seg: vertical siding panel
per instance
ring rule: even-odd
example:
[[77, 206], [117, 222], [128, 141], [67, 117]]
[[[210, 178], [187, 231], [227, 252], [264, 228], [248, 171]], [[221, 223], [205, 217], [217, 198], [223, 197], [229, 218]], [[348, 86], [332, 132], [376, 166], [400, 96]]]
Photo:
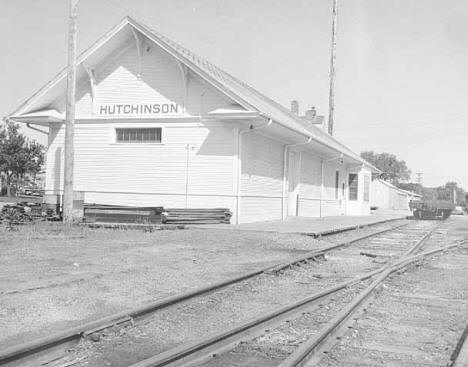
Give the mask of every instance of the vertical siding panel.
[[[183, 81], [180, 69], [175, 60], [155, 45], [144, 51], [141, 73], [141, 78], [138, 78], [138, 58], [135, 44], [129, 44], [123, 52], [107, 63], [98, 67], [95, 72], [97, 81], [95, 100], [96, 104], [168, 103], [175, 103], [179, 105], [180, 114], [182, 114], [182, 105], [186, 105], [187, 115], [197, 116], [220, 107], [224, 107], [232, 103], [230, 99], [222, 94], [214, 87], [202, 80], [194, 72], [189, 72], [187, 87], [187, 100], [184, 101], [185, 95]], [[89, 81], [81, 79], [77, 94], [76, 114], [80, 117], [93, 116], [93, 112]], [[64, 107], [57, 106], [60, 111]], [[62, 98], [60, 105], [65, 103]]]
[[242, 149], [241, 200], [241, 222], [247, 222], [276, 219], [281, 219], [283, 164], [283, 145], [275, 141], [256, 133], [247, 133], [243, 136]]
[[182, 77], [175, 60], [154, 45], [148, 51], [145, 47], [142, 64], [141, 79], [138, 78], [138, 59], [136, 47], [133, 43], [130, 47], [117, 58], [97, 69], [97, 103], [142, 103], [146, 102], [157, 103], [166, 103], [175, 102], [182, 106], [183, 98]]
[[[114, 140], [114, 128], [119, 127], [128, 127], [128, 123], [87, 122], [77, 121], [75, 128], [75, 190], [86, 191], [86, 202], [131, 205], [164, 205], [174, 207], [185, 207], [186, 192], [187, 154], [189, 152], [188, 194], [198, 198], [188, 200], [188, 206], [225, 206], [233, 210], [232, 202], [234, 197], [233, 178], [235, 157], [234, 144], [235, 128], [220, 126], [185, 126], [173, 127], [171, 123], [144, 123], [144, 127], [158, 126], [163, 128], [163, 144], [116, 144]], [[46, 186], [47, 190], [55, 190], [61, 187], [63, 172], [63, 126], [59, 129], [51, 129], [51, 142], [47, 154], [47, 171]], [[187, 150], [187, 143], [195, 149]], [[138, 121], [131, 124], [139, 127]]]
[[321, 180], [321, 162], [319, 157], [304, 151], [301, 154], [301, 181], [299, 191], [299, 210], [298, 215], [308, 217], [320, 217], [320, 202]]
[[45, 189], [47, 193], [59, 192], [63, 188], [64, 154], [63, 146], [64, 140], [64, 124], [56, 126], [51, 125], [49, 130], [48, 147], [46, 155], [46, 176]]

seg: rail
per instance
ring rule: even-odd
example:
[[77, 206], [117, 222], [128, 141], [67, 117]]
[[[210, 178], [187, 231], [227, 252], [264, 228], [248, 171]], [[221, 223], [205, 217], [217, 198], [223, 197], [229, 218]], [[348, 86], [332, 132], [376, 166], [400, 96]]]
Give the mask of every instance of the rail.
[[[415, 245], [393, 264], [385, 266], [323, 290], [301, 300], [275, 310], [265, 315], [251, 319], [230, 329], [211, 334], [194, 342], [189, 342], [131, 365], [130, 367], [158, 367], [165, 366], [178, 361], [185, 361], [185, 358], [209, 348], [218, 343], [225, 341], [231, 343], [242, 338], [246, 334], [251, 333], [253, 329], [273, 319], [337, 292], [350, 286], [379, 275], [377, 279], [354, 299], [343, 311], [339, 313], [325, 329], [315, 338], [302, 346], [279, 366], [284, 367], [298, 366], [308, 354], [334, 330], [343, 320], [347, 318], [375, 288], [392, 273], [424, 257], [459, 246], [460, 242], [416, 255], [409, 256], [419, 249], [422, 245], [439, 226], [435, 226], [419, 240]], [[238, 338], [233, 340], [234, 336]]]
[[189, 292], [170, 297], [129, 310], [117, 313], [85, 324], [43, 337], [40, 337], [32, 341], [8, 348], [0, 352], [0, 365], [18, 361], [25, 358], [29, 358], [35, 354], [44, 353], [51, 349], [56, 349], [63, 345], [69, 348], [71, 343], [78, 343], [81, 338], [88, 335], [113, 326], [125, 323], [131, 322], [154, 312], [181, 302], [209, 293], [236, 283], [241, 282], [259, 275], [264, 274], [274, 273], [315, 258], [335, 249], [351, 245], [362, 240], [401, 228], [409, 225], [411, 223], [404, 223], [399, 225], [367, 234], [350, 240], [320, 248], [309, 252], [301, 256], [288, 261], [261, 268], [239, 276], [215, 283], [205, 287], [199, 288]]

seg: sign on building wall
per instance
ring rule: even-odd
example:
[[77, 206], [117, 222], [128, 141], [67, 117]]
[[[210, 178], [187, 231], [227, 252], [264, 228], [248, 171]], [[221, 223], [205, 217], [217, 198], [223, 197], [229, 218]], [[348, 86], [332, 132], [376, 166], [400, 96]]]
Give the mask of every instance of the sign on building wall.
[[134, 117], [139, 116], [162, 116], [179, 115], [183, 112], [181, 107], [175, 103], [136, 103], [122, 104], [108, 103], [106, 104], [98, 104], [96, 107], [95, 114], [101, 116], [130, 116]]

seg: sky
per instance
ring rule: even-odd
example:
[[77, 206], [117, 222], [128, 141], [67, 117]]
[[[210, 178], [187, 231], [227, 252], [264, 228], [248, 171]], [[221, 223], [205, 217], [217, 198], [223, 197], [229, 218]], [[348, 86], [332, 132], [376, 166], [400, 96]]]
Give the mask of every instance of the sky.
[[[424, 186], [441, 185], [448, 181], [455, 181], [468, 190], [468, 171], [463, 165], [468, 155], [468, 0], [339, 0], [335, 116], [335, 137], [357, 152], [368, 150], [389, 152], [406, 161], [413, 173], [422, 172]], [[328, 95], [332, 0], [80, 0], [78, 11], [78, 48], [81, 52], [127, 15], [134, 17], [209, 60], [288, 108], [292, 99], [298, 100], [302, 111], [314, 105], [319, 113], [328, 116]], [[0, 0], [0, 42], [3, 46], [0, 52], [0, 117], [7, 115], [49, 80], [66, 65], [68, 0]], [[46, 143], [41, 135], [25, 130], [27, 134]]]

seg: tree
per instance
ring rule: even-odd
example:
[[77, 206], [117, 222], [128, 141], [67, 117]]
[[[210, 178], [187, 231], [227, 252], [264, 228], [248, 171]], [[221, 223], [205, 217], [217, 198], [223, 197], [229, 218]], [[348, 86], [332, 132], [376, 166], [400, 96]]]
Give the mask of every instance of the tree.
[[380, 153], [376, 153], [373, 151], [365, 151], [361, 153], [361, 157], [382, 171], [379, 177], [384, 180], [396, 185], [400, 183], [400, 181], [407, 181], [410, 179], [411, 173], [407, 166], [405, 161], [401, 160], [398, 160], [396, 156], [392, 154], [384, 152]]
[[44, 146], [33, 140], [30, 140], [20, 133], [18, 124], [8, 122], [0, 127], [0, 174], [5, 177], [7, 190], [7, 195], [11, 197], [11, 188], [14, 178], [16, 183], [27, 174], [36, 174], [40, 171], [44, 161]]
[[424, 195], [424, 188], [421, 184], [417, 183], [413, 183], [407, 182], [409, 183], [399, 183], [397, 186], [401, 189], [412, 192], [422, 195]]
[[[464, 189], [458, 186], [457, 182], [449, 181], [444, 185], [436, 187], [423, 187], [419, 184], [398, 184], [399, 187], [407, 190], [416, 192], [423, 195], [423, 200], [442, 200], [446, 201], [453, 202], [458, 205], [466, 206], [466, 204], [468, 201], [468, 196]], [[421, 187], [421, 191], [417, 191], [417, 186]]]
[[459, 188], [457, 183], [452, 181], [448, 181], [445, 185], [441, 186], [435, 188], [436, 196], [438, 200], [444, 200], [452, 202], [458, 205], [464, 205], [464, 200], [466, 193], [460, 186]]

